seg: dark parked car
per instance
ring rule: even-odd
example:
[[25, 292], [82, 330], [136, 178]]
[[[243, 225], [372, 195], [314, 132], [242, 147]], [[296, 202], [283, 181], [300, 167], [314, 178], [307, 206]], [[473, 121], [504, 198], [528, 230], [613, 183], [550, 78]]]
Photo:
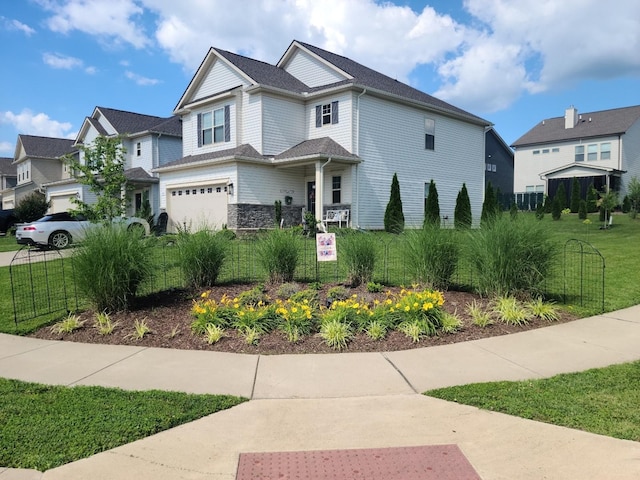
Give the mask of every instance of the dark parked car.
[[12, 228], [17, 221], [17, 219], [14, 214], [14, 209], [8, 209], [6, 210], [0, 210], [0, 234], [5, 234]]

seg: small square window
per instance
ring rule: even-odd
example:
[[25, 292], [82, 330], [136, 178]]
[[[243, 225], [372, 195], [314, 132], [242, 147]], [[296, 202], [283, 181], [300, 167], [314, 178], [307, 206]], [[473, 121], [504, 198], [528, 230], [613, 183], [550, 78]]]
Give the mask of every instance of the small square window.
[[212, 187], [208, 187], [207, 189], [207, 193], [213, 193], [213, 189]]
[[172, 191], [172, 196], [176, 196], [176, 191]]
[[222, 191], [221, 188], [222, 187], [216, 187], [216, 193], [220, 193]]
[[205, 189], [203, 188], [200, 189], [200, 194], [204, 194], [205, 193]]
[[182, 192], [183, 194], [182, 190], [179, 190], [178, 192], [178, 196], [182, 196]]
[[186, 190], [185, 191], [185, 195], [189, 195], [190, 194], [190, 190], [188, 189]]
[[496, 172], [496, 165], [494, 164], [491, 165], [492, 171], [492, 172]]
[[196, 195], [197, 193], [197, 189], [193, 189], [192, 192], [193, 195]]

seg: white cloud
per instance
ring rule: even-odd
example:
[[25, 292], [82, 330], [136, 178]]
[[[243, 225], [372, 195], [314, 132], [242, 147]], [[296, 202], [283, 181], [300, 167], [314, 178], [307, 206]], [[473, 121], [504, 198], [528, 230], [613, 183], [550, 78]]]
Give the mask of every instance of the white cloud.
[[57, 53], [44, 53], [42, 57], [45, 64], [53, 68], [58, 69], [65, 69], [69, 70], [82, 67], [83, 63], [80, 59], [74, 57], [62, 55]]
[[140, 86], [152, 86], [158, 84], [160, 81], [157, 79], [148, 78], [132, 72], [127, 70], [125, 73], [126, 78], [130, 79]]
[[6, 26], [9, 30], [13, 30], [22, 32], [28, 37], [36, 33], [34, 29], [18, 20], [14, 19], [8, 19], [1, 17]]
[[41, 1], [42, 6], [53, 13], [47, 21], [48, 27], [53, 31], [65, 34], [75, 30], [98, 37], [110, 45], [128, 44], [138, 49], [145, 48], [151, 44], [141, 27], [140, 18], [144, 11], [134, 0], [68, 0], [63, 2], [59, 0]]
[[11, 154], [12, 157], [15, 149], [15, 145], [9, 142], [4, 141], [0, 141], [0, 153], [5, 154]]
[[24, 109], [19, 113], [14, 113], [11, 111], [0, 112], [0, 123], [9, 124], [13, 126], [19, 133], [33, 135], [61, 138], [75, 138], [76, 132], [71, 131], [73, 125], [68, 122], [61, 122], [51, 119], [46, 113], [35, 113], [28, 109]]

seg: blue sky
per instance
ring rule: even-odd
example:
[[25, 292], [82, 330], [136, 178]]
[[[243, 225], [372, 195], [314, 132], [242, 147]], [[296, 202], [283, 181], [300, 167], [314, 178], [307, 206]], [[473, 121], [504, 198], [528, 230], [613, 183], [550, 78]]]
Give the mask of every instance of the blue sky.
[[0, 5], [0, 59], [6, 68], [0, 79], [0, 156], [13, 156], [18, 133], [57, 137], [74, 138], [83, 121], [97, 105], [159, 116], [171, 116], [172, 111], [211, 45], [275, 64], [294, 38], [346, 56], [489, 120], [509, 145], [544, 118], [561, 116], [571, 104], [581, 113], [640, 104], [640, 3], [636, 0], [444, 0], [422, 1], [399, 0], [380, 2], [369, 0], [179, 0], [12, 0]]

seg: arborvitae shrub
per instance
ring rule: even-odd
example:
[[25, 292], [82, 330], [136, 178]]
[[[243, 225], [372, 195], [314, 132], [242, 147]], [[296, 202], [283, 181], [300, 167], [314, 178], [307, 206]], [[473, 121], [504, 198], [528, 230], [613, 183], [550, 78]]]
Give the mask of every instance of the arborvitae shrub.
[[579, 209], [581, 197], [581, 189], [580, 184], [577, 178], [573, 176], [572, 185], [571, 198], [570, 209], [572, 213], [577, 213]]
[[579, 203], [579, 208], [578, 213], [579, 219], [583, 220], [587, 219], [587, 205], [586, 200], [582, 199]]
[[462, 187], [457, 197], [454, 215], [454, 224], [455, 228], [464, 229], [470, 228], [472, 224], [472, 214], [469, 196], [465, 183], [463, 183]]
[[394, 173], [391, 186], [390, 198], [385, 211], [384, 222], [385, 231], [398, 234], [404, 230], [405, 221], [403, 212], [400, 192], [400, 188], [396, 173]]
[[431, 180], [425, 206], [425, 211], [424, 226], [440, 226], [440, 214], [438, 194], [436, 186], [433, 180]]

